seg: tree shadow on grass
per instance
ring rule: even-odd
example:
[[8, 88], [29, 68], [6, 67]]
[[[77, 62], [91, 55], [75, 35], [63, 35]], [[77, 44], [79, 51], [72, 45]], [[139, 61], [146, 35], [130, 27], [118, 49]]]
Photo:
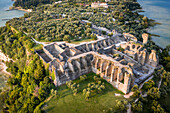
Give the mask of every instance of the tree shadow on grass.
[[72, 91], [69, 89], [68, 89], [65, 91], [60, 93], [59, 96], [61, 98], [63, 98], [69, 95], [72, 95]]
[[55, 107], [56, 106], [51, 106], [53, 107], [50, 107], [46, 110], [44, 111], [48, 111], [46, 112], [51, 111], [55, 108]]

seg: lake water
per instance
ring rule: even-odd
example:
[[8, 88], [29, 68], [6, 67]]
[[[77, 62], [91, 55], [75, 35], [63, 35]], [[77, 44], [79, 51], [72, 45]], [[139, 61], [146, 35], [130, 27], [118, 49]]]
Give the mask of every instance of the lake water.
[[141, 5], [143, 9], [145, 12], [141, 13], [152, 19], [157, 20], [155, 21], [161, 23], [161, 25], [157, 25], [148, 32], [155, 34], [160, 35], [160, 37], [157, 37], [153, 36], [152, 39], [156, 44], [164, 48], [165, 46], [166, 48], [166, 45], [170, 44], [170, 0], [138, 0], [138, 1]]
[[1, 20], [4, 19], [11, 19], [15, 17], [20, 17], [24, 15], [24, 13], [25, 13], [27, 12], [17, 10], [7, 11], [6, 11], [11, 5], [12, 7], [12, 5], [14, 2], [10, 0], [0, 0], [0, 26], [4, 26], [6, 22], [7, 21]]

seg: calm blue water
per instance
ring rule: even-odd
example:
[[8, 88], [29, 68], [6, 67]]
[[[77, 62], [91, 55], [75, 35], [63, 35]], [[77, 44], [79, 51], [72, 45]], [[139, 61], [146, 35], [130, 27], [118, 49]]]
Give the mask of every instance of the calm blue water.
[[23, 16], [25, 12], [23, 11], [16, 10], [10, 11], [4, 11], [10, 7], [8, 6], [12, 6], [13, 2], [10, 0], [0, 0], [0, 26], [4, 26], [6, 22], [7, 21], [2, 21], [2, 19], [11, 19], [15, 17], [19, 17]]
[[152, 40], [158, 45], [164, 48], [165, 46], [166, 48], [166, 45], [170, 44], [170, 0], [138, 0], [138, 1], [141, 5], [143, 9], [145, 12], [141, 13], [143, 14], [150, 18], [155, 20], [160, 23], [162, 24], [160, 25], [158, 25], [151, 29], [149, 32], [155, 34], [160, 35], [160, 37], [152, 37]]

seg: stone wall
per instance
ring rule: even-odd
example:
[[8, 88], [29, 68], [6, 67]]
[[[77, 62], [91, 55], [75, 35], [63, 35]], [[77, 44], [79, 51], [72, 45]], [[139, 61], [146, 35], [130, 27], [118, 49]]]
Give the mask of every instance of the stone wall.
[[[61, 75], [67, 77], [63, 80], [59, 82], [61, 83], [60, 85], [65, 83], [65, 82], [69, 80], [73, 80], [82, 75], [86, 74], [90, 72], [93, 72], [100, 75], [102, 77], [107, 81], [111, 83], [112, 85], [116, 87], [120, 90], [125, 93], [128, 93], [130, 89], [129, 90], [131, 81], [132, 78], [128, 79], [128, 77], [132, 77], [130, 76], [127, 77], [127, 74], [129, 74], [133, 76], [132, 69], [126, 65], [123, 65], [118, 62], [112, 58], [104, 55], [101, 55], [96, 52], [89, 52], [82, 54], [72, 57], [68, 59], [67, 66], [63, 67], [66, 70]], [[60, 79], [60, 75], [57, 73], [58, 78]], [[58, 67], [57, 69], [59, 69]], [[57, 78], [56, 80], [58, 80]], [[125, 80], [126, 79], [128, 80]]]

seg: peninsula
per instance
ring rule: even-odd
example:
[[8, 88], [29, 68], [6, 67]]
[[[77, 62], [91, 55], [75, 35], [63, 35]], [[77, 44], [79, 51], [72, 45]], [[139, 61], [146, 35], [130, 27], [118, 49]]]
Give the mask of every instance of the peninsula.
[[104, 112], [108, 113], [117, 112], [115, 113], [123, 112], [164, 113], [170, 111], [168, 101], [169, 97], [170, 79], [170, 63], [169, 46], [163, 49], [156, 45], [151, 39], [151, 35], [146, 30], [154, 25], [154, 20], [150, 19], [145, 16], [138, 13], [138, 9], [142, 9], [139, 3], [135, 0], [98, 0], [100, 1], [70, 0], [57, 1], [49, 0], [42, 3], [37, 0], [28, 2], [28, 0], [23, 1], [17, 0], [14, 4], [15, 7], [30, 9], [28, 13], [25, 13], [23, 17], [10, 19], [12, 20], [7, 21], [6, 26], [0, 28], [0, 60], [6, 64], [7, 70], [11, 75], [7, 82], [10, 89], [2, 89], [0, 97], [3, 112], [51, 112], [65, 112], [69, 113], [82, 112]]

